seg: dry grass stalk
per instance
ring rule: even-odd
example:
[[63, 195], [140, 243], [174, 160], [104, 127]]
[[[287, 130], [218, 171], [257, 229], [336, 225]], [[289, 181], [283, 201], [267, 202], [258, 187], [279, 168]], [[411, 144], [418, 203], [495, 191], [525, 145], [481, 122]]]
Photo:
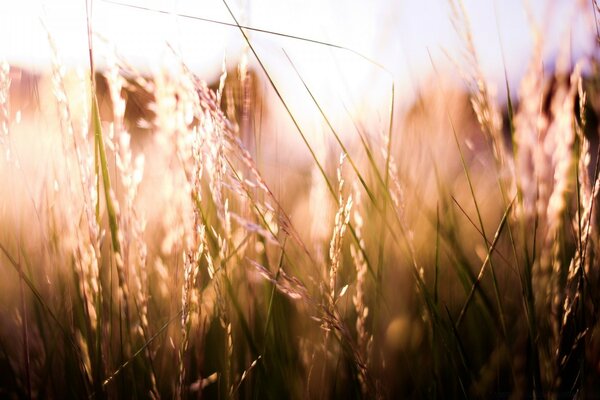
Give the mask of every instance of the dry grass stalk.
[[190, 336], [192, 329], [196, 330], [200, 329], [199, 323], [201, 316], [200, 303], [201, 305], [199, 286], [197, 280], [200, 269], [199, 267], [201, 258], [204, 253], [204, 246], [205, 228], [197, 219], [196, 224], [197, 228], [196, 237], [196, 247], [185, 252], [183, 256], [184, 278], [183, 276], [181, 327], [182, 337], [179, 353], [180, 360], [179, 369], [179, 386], [178, 395], [184, 399], [187, 392], [186, 383], [186, 355], [190, 340]]
[[[366, 303], [367, 284], [367, 276], [368, 266], [362, 253], [353, 242], [350, 247], [351, 255], [356, 271], [356, 290], [352, 300], [357, 315], [356, 320], [357, 348], [363, 360], [369, 360], [368, 344], [372, 337], [367, 330], [367, 318], [369, 314], [369, 308]], [[354, 227], [359, 243], [360, 248], [366, 248], [363, 236], [363, 232], [364, 221], [360, 213], [360, 210], [362, 198], [360, 190], [356, 181], [353, 183], [354, 201], [354, 208], [353, 215]], [[363, 394], [367, 394], [366, 382], [361, 382]]]
[[[62, 182], [62, 175], [58, 176], [56, 182], [60, 182], [59, 187], [65, 187], [68, 201], [74, 206], [80, 202], [84, 212], [87, 230], [87, 234], [81, 233], [78, 221], [73, 221], [64, 227], [68, 232], [63, 238], [73, 237], [74, 245], [66, 240], [64, 244], [67, 250], [72, 251], [74, 261], [78, 267], [80, 291], [85, 303], [85, 308], [91, 330], [99, 335], [98, 318], [101, 311], [103, 298], [102, 294], [100, 269], [102, 260], [101, 253], [101, 242], [102, 234], [98, 219], [93, 213], [98, 200], [97, 182], [98, 177], [93, 168], [93, 153], [90, 144], [87, 140], [88, 134], [88, 114], [83, 110], [78, 130], [71, 108], [65, 85], [65, 68], [61, 62], [59, 53], [49, 33], [48, 39], [52, 49], [52, 85], [58, 108], [59, 119], [62, 129], [61, 143], [65, 154], [63, 171], [71, 171], [74, 160], [77, 164], [81, 194], [76, 190], [77, 185], [67, 172], [66, 182]], [[83, 93], [88, 91], [81, 79]], [[82, 110], [90, 108], [83, 105]]]
[[343, 196], [344, 180], [342, 176], [342, 169], [345, 158], [345, 154], [341, 153], [337, 170], [338, 184], [338, 201], [339, 207], [335, 217], [333, 232], [330, 244], [329, 256], [330, 260], [329, 279], [330, 298], [333, 306], [335, 304], [337, 296], [337, 277], [341, 262], [341, 257], [343, 240], [350, 218], [350, 214], [352, 206], [352, 197], [350, 194], [345, 202]]
[[492, 154], [500, 167], [504, 167], [508, 160], [505, 154], [505, 149], [502, 130], [502, 120], [501, 116], [480, 65], [478, 55], [474, 43], [470, 22], [462, 0], [449, 0], [452, 13], [452, 21], [455, 29], [458, 33], [464, 44], [465, 48], [463, 55], [467, 66], [470, 70], [463, 74], [470, 89], [472, 106], [479, 123], [491, 142], [492, 148]]

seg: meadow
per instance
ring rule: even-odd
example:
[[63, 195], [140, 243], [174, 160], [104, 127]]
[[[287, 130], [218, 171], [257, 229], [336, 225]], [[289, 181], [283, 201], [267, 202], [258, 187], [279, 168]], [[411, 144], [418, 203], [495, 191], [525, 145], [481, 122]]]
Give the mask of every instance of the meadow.
[[[600, 70], [593, 54], [573, 60], [567, 47], [548, 63], [543, 54], [544, 32], [532, 23], [534, 49], [518, 87], [506, 83], [507, 101], [499, 102], [482, 71], [463, 3], [451, 0], [449, 9], [464, 51], [456, 56], [459, 81], [436, 69], [411, 106], [399, 109], [397, 97], [402, 95], [390, 80], [383, 122], [374, 128], [354, 118], [351, 132], [340, 132], [298, 69], [292, 70], [313, 103], [318, 130], [303, 125], [256, 52], [248, 32], [232, 14], [233, 28], [246, 43], [243, 61], [233, 69], [223, 68], [219, 81], [207, 82], [192, 72], [173, 49], [171, 67], [140, 73], [89, 25], [89, 69], [67, 67], [48, 30], [54, 63], [47, 74], [35, 74], [0, 60], [0, 398], [148, 398], [271, 399], [294, 398], [594, 398], [600, 397], [600, 265], [595, 253], [600, 252], [598, 116], [600, 112]], [[289, 121], [283, 133], [277, 131], [274, 107]], [[595, 0], [586, 8], [592, 20], [600, 10]], [[355, 53], [385, 76], [388, 69]], [[311, 44], [352, 52], [340, 46], [322, 42]]]

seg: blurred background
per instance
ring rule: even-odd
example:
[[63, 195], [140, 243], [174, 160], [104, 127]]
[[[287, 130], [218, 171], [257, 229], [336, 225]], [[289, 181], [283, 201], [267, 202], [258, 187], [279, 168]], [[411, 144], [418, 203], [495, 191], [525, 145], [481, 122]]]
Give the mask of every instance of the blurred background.
[[[188, 1], [121, 1], [96, 0], [90, 2], [95, 61], [100, 70], [115, 53], [144, 75], [175, 67], [181, 60], [201, 79], [213, 85], [217, 84], [225, 63], [230, 72], [242, 64], [259, 76], [253, 90], [259, 93], [263, 128], [276, 136], [277, 155], [299, 161], [308, 161], [308, 151], [296, 151], [302, 143], [292, 122], [266, 77], [266, 72], [309, 139], [321, 140], [324, 123], [316, 104], [321, 107], [332, 125], [344, 139], [353, 140], [357, 126], [369, 127], [371, 133], [386, 130], [389, 123], [392, 81], [395, 85], [394, 105], [398, 120], [425, 91], [436, 91], [441, 81], [464, 92], [463, 76], [472, 73], [461, 34], [463, 21], [455, 21], [447, 0], [403, 1], [297, 1], [249, 0], [224, 2], [220, 0]], [[590, 1], [546, 0], [465, 0], [464, 5], [480, 67], [492, 96], [504, 105], [506, 98], [506, 78], [514, 101], [518, 95], [518, 85], [530, 62], [536, 28], [540, 32], [545, 68], [551, 72], [560, 49], [574, 61], [594, 51], [595, 24]], [[53, 53], [49, 38], [55, 43], [60, 63], [67, 69], [86, 71], [88, 67], [86, 1], [56, 0], [3, 1], [0, 7], [0, 58], [33, 74], [49, 74]], [[227, 6], [240, 24], [263, 31], [245, 30], [254, 49], [263, 64], [264, 72], [248, 47]], [[271, 34], [264, 31], [281, 33], [295, 38]], [[12, 79], [14, 88], [20, 79]]]
[[[384, 66], [396, 82], [400, 101], [410, 101], [421, 83], [432, 75], [432, 63], [441, 70], [452, 69], [451, 57], [460, 64], [460, 41], [453, 27], [449, 4], [446, 0], [403, 1], [321, 1], [229, 0], [228, 4], [241, 25], [330, 43], [351, 49]], [[92, 3], [92, 21], [96, 45], [103, 39], [114, 45], [119, 53], [140, 70], [149, 72], [166, 66], [171, 46], [192, 70], [208, 82], [218, 79], [224, 58], [230, 67], [237, 64], [245, 50], [245, 42], [237, 28], [208, 21], [235, 23], [222, 0], [184, 1], [112, 1], [96, 0]], [[544, 37], [544, 55], [551, 61], [561, 47], [568, 46], [574, 58], [592, 52], [595, 29], [592, 13], [583, 11], [593, 6], [590, 1], [556, 0], [486, 0], [482, 1], [466, 0], [464, 4], [471, 23], [474, 41], [485, 75], [497, 85], [500, 98], [504, 95], [504, 67], [510, 83], [517, 83], [524, 73], [532, 47], [531, 22], [537, 24]], [[296, 99], [293, 104], [301, 110], [303, 104], [310, 104], [303, 95], [300, 81], [288, 78], [294, 75], [293, 68], [283, 50], [287, 53], [319, 100], [339, 112], [340, 99], [371, 112], [381, 109], [389, 100], [389, 75], [355, 54], [344, 50], [259, 32], [247, 31], [253, 45], [283, 94]], [[48, 41], [48, 33], [55, 41], [63, 62], [71, 66], [87, 68], [86, 0], [25, 0], [21, 1], [5, 1], [0, 4], [0, 58], [33, 71], [49, 70], [52, 54]], [[254, 57], [249, 57], [249, 64], [255, 65]]]

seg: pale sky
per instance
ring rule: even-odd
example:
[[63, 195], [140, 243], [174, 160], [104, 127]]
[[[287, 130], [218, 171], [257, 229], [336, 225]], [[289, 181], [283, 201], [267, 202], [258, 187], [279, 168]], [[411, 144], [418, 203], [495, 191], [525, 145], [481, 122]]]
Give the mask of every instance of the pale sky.
[[[445, 53], [458, 57], [460, 43], [450, 21], [450, 13], [447, 0], [330, 0], [227, 0], [241, 23], [253, 27], [335, 43], [353, 49], [384, 65], [393, 75], [400, 94], [409, 98], [418, 82], [431, 77], [430, 52], [438, 68], [452, 68]], [[237, 28], [178, 17], [183, 14], [233, 23], [222, 0], [183, 0], [175, 1], [153, 0], [121, 0], [125, 3], [166, 11], [172, 14], [149, 12], [94, 0], [93, 31], [115, 44], [116, 50], [141, 70], [154, 70], [161, 67], [166, 56], [168, 43], [180, 53], [187, 64], [203, 78], [213, 80], [218, 76], [224, 56], [233, 64], [239, 59], [244, 42]], [[546, 55], [555, 54], [564, 38], [571, 37], [572, 53], [576, 55], [591, 51], [592, 45], [593, 20], [589, 18], [574, 18], [578, 5], [590, 7], [590, 1], [558, 0], [464, 0], [485, 75], [498, 84], [502, 96], [503, 67], [499, 39], [503, 42], [506, 67], [511, 83], [517, 82], [527, 65], [532, 40], [524, 4], [529, 3], [535, 19], [545, 33]], [[323, 104], [338, 104], [332, 107], [364, 108], [366, 104], [378, 110], [389, 101], [381, 91], [389, 88], [390, 77], [354, 54], [320, 45], [253, 32], [249, 37], [276, 83], [286, 92], [302, 90], [302, 85], [282, 49], [286, 51], [303, 78]], [[85, 0], [3, 0], [0, 5], [0, 58], [15, 64], [41, 69], [49, 67], [51, 54], [42, 20], [58, 46], [62, 60], [69, 66], [87, 67], [87, 44]], [[306, 97], [292, 96], [298, 108], [307, 107]], [[98, 64], [102, 64], [102, 42], [96, 38]], [[571, 25], [578, 28], [570, 32]]]

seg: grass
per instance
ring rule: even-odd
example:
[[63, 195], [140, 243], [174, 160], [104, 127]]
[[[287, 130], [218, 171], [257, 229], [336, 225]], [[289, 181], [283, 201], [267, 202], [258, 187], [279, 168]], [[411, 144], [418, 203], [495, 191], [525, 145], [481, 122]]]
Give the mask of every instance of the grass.
[[[11, 82], [10, 65], [0, 67], [0, 128], [2, 154], [0, 173], [6, 182], [0, 202], [0, 267], [5, 277], [0, 286], [0, 397], [17, 398], [408, 398], [592, 398], [600, 394], [595, 384], [600, 374], [598, 238], [597, 200], [600, 152], [596, 122], [598, 93], [596, 60], [588, 56], [589, 73], [583, 77], [580, 66], [552, 71], [543, 68], [539, 47], [519, 88], [505, 87], [520, 97], [504, 106], [496, 103], [483, 77], [464, 8], [452, 0], [452, 19], [464, 44], [466, 93], [447, 83], [432, 56], [434, 89], [422, 88], [413, 108], [400, 112], [395, 104], [396, 88], [390, 83], [389, 118], [383, 130], [364, 128], [352, 118], [357, 140], [339, 131], [289, 53], [283, 51], [294, 75], [307, 93], [330, 140], [325, 150], [318, 148], [281, 91], [247, 32], [257, 29], [241, 25], [225, 1], [234, 23], [225, 24], [239, 31], [260, 70], [224, 71], [217, 88], [208, 86], [173, 55], [175, 69], [143, 76], [89, 32], [90, 69], [79, 75], [67, 73], [49, 33], [54, 60], [46, 91], [40, 94], [51, 108], [24, 106], [18, 102], [18, 82]], [[269, 122], [269, 105], [263, 105], [257, 80], [280, 102], [299, 138], [307, 163], [290, 163], [268, 150], [279, 138]], [[391, 73], [367, 57], [332, 43], [258, 30], [354, 54], [359, 62], [371, 63], [385, 76]], [[93, 63], [103, 57], [107, 68], [98, 71]]]

